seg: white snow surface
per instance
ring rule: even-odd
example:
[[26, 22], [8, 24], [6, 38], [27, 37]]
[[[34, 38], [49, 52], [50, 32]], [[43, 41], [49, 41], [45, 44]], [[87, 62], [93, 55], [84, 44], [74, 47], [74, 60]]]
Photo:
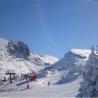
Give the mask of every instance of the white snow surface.
[[[56, 57], [49, 56], [45, 56], [41, 57], [40, 55], [36, 54], [30, 53], [30, 56], [29, 55], [28, 60], [24, 58], [20, 58], [20, 56], [16, 58], [16, 57], [9, 53], [8, 52], [8, 42], [10, 41], [2, 38], [0, 38], [0, 77], [3, 77], [7, 70], [14, 70], [17, 74], [26, 73], [31, 73], [29, 72], [33, 71], [37, 72], [45, 68], [46, 67], [42, 65], [45, 65], [45, 63], [49, 63], [50, 65], [54, 63], [58, 60]], [[18, 53], [18, 55], [20, 54], [22, 53]], [[32, 61], [33, 59], [33, 63]], [[41, 66], [39, 66], [40, 64]], [[29, 59], [30, 58], [30, 61]]]
[[86, 62], [88, 59], [89, 55], [91, 52], [91, 50], [85, 49], [72, 49], [66, 53], [63, 58], [62, 58], [54, 64], [53, 63], [53, 68], [55, 69], [59, 69], [64, 68], [71, 70], [69, 71], [73, 73], [76, 72], [81, 72], [82, 71], [84, 66], [85, 66]]
[[73, 54], [79, 55], [83, 57], [89, 57], [89, 55], [91, 52], [91, 50], [85, 49], [71, 49], [70, 52], [75, 53]]
[[[31, 61], [32, 61], [37, 64], [38, 63], [38, 65], [45, 65], [46, 63], [51, 65], [52, 64], [56, 63], [59, 59], [56, 57], [48, 55], [41, 56], [37, 54], [33, 53], [31, 55], [31, 59], [30, 57]], [[39, 62], [37, 62], [38, 60]]]
[[[88, 58], [89, 52], [89, 50], [75, 49], [73, 49], [67, 53], [66, 53], [64, 57], [59, 60], [57, 59], [59, 58], [53, 57], [48, 55], [42, 56], [39, 55], [34, 53], [30, 53], [30, 55], [28, 58], [28, 60], [24, 58], [16, 58], [9, 54], [7, 50], [8, 40], [2, 39], [0, 39], [0, 79], [8, 69], [13, 70], [18, 74], [24, 73], [28, 73], [31, 71], [39, 72], [39, 77], [36, 82], [33, 82], [29, 83], [30, 87], [30, 89], [26, 89], [26, 85], [28, 84], [25, 84], [21, 86], [17, 86], [16, 83], [7, 85], [2, 87], [1, 85], [0, 90], [0, 97], [21, 97], [30, 97], [34, 98], [37, 97], [41, 98], [45, 97], [49, 98], [50, 96], [51, 98], [58, 97], [75, 97], [78, 93], [78, 92], [80, 85], [81, 78], [74, 74], [70, 74], [69, 71], [71, 70], [75, 73], [77, 68], [81, 68], [77, 66], [85, 63]], [[53, 70], [42, 70], [46, 67], [45, 64], [49, 64], [55, 67]], [[62, 68], [59, 71], [58, 69], [57, 71], [58, 67]], [[48, 82], [50, 83], [49, 88], [48, 86]], [[41, 73], [42, 75], [42, 76], [40, 75]]]
[[56, 63], [59, 59], [56, 57], [55, 57], [48, 55], [44, 55], [46, 56], [42, 56], [41, 58], [43, 61], [43, 62], [47, 63], [52, 64]]
[[[5, 87], [4, 86], [2, 90], [2, 86], [0, 89], [1, 93], [0, 91], [0, 98], [3, 97], [8, 97], [6, 98], [11, 97], [15, 98], [14, 97], [18, 98], [25, 97], [30, 98], [28, 97], [33, 98], [45, 98], [43, 97], [48, 98], [58, 98], [63, 97], [61, 98], [70, 97], [76, 97], [79, 92], [78, 89], [79, 91], [80, 86], [80, 82], [82, 81], [81, 77], [79, 77], [73, 81], [70, 82], [65, 84], [54, 85], [50, 84], [49, 86], [42, 83], [40, 79], [38, 80], [36, 81], [38, 82], [33, 82], [29, 83], [30, 87], [30, 89], [26, 89], [26, 85], [22, 85], [22, 86], [18, 87], [14, 84], [11, 84]], [[48, 80], [46, 79], [44, 79], [44, 82]]]

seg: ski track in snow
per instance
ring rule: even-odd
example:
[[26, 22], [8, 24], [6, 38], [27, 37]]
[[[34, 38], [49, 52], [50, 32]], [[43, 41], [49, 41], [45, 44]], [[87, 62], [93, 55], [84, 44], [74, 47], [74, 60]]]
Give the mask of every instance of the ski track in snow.
[[16, 91], [12, 90], [14, 91], [2, 92], [0, 92], [0, 98], [3, 97], [5, 98], [8, 97], [6, 98], [10, 97], [8, 98], [15, 97], [19, 97], [17, 98], [22, 97], [20, 98], [25, 97], [29, 98], [28, 97], [34, 98], [38, 97], [36, 98], [44, 98], [42, 97], [46, 98], [50, 98], [50, 97], [52, 98], [57, 97], [55, 98], [60, 97], [58, 98], [62, 97], [66, 98], [64, 97], [75, 97], [78, 93], [79, 91], [77, 90], [79, 90], [81, 78], [77, 78], [77, 79], [73, 81], [66, 84], [56, 85], [50, 85], [48, 88], [48, 85], [43, 85], [43, 86], [39, 84], [30, 83], [30, 89], [26, 89], [25, 90], [26, 86], [25, 84], [24, 87], [19, 88], [18, 87]]

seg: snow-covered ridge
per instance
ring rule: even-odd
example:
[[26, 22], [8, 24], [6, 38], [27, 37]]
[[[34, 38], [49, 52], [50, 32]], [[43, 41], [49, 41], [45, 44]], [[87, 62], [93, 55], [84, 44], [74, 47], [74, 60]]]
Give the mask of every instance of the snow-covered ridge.
[[31, 53], [29, 59], [29, 60], [35, 64], [40, 65], [51, 65], [55, 63], [59, 60], [57, 57], [55, 57], [48, 55], [43, 56], [33, 53]]
[[70, 52], [74, 54], [79, 55], [83, 57], [88, 57], [91, 52], [91, 50], [85, 49], [71, 49]]
[[44, 62], [52, 64], [56, 63], [59, 59], [56, 57], [51, 56], [49, 55], [44, 55], [46, 56], [42, 56], [41, 58]]
[[4, 39], [5, 38], [0, 38], [0, 46], [6, 46], [8, 44], [8, 40]]
[[72, 49], [66, 53], [63, 58], [62, 58], [54, 64], [53, 63], [53, 68], [56, 69], [60, 69], [64, 68], [69, 70], [71, 70], [69, 71], [73, 73], [79, 71], [77, 72], [81, 72], [86, 63], [86, 62], [88, 59], [89, 55], [91, 52], [91, 50], [85, 49]]

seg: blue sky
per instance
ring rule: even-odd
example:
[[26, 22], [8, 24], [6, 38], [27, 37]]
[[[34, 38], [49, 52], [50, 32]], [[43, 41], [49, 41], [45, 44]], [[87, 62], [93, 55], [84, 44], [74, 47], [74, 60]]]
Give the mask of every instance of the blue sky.
[[30, 47], [31, 51], [42, 55], [49, 54], [54, 56], [61, 57], [69, 50], [73, 48], [89, 48], [93, 45], [91, 44], [98, 45], [98, 2], [94, 0], [0, 0], [0, 37], [1, 37], [17, 41], [18, 40], [20, 40], [26, 43]]

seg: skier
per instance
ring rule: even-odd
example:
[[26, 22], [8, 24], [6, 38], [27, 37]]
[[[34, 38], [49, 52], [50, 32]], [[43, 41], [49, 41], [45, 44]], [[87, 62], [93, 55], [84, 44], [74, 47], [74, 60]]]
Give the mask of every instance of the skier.
[[30, 87], [28, 83], [27, 85], [27, 89], [30, 89]]
[[48, 88], [50, 84], [50, 81], [48, 81]]

